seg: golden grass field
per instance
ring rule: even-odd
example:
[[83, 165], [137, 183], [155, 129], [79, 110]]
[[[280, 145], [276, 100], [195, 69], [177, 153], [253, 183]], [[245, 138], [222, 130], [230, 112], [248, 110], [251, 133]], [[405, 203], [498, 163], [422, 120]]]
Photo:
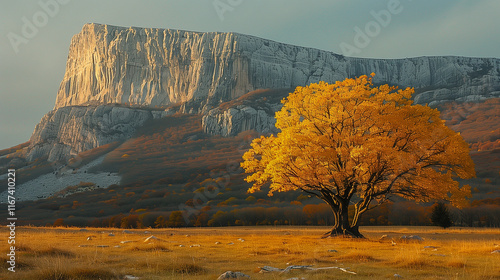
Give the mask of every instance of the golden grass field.
[[[432, 227], [363, 227], [359, 229], [368, 239], [320, 238], [328, 227], [246, 227], [161, 229], [133, 230], [129, 234], [120, 229], [92, 228], [82, 232], [77, 228], [50, 228], [22, 227], [16, 229], [16, 273], [8, 272], [7, 255], [9, 250], [7, 240], [9, 233], [4, 225], [0, 231], [0, 246], [3, 264], [0, 279], [58, 280], [67, 279], [124, 279], [127, 274], [144, 279], [217, 279], [219, 275], [229, 270], [242, 272], [251, 276], [251, 279], [287, 279], [295, 277], [299, 279], [470, 279], [500, 279], [500, 254], [490, 252], [500, 249], [500, 229], [487, 229], [455, 228], [444, 230]], [[284, 268], [290, 265], [311, 265], [316, 268], [323, 267], [342, 267], [357, 274], [350, 274], [337, 269], [315, 271], [295, 270], [290, 273], [259, 273], [259, 267], [268, 266]], [[398, 239], [403, 235], [418, 235], [425, 239], [420, 242], [402, 242]], [[143, 242], [151, 234], [160, 239], [149, 242]], [[384, 234], [389, 235], [386, 239], [378, 240]], [[423, 248], [431, 245], [438, 248]], [[404, 278], [394, 277], [397, 273]], [[108, 236], [112, 231], [115, 236]], [[91, 235], [93, 240], [86, 240]]]

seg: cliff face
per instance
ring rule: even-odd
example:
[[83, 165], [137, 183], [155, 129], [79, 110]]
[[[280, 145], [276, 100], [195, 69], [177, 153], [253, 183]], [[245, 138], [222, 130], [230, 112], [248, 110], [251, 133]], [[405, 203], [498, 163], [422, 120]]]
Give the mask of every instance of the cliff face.
[[[415, 98], [416, 103], [437, 103], [445, 101], [459, 101], [474, 100], [500, 96], [500, 63], [498, 59], [453, 57], [425, 57], [393, 60], [350, 58], [324, 51], [285, 44], [250, 36], [233, 33], [205, 33], [148, 28], [127, 28], [95, 24], [87, 24], [71, 41], [65, 74], [58, 91], [54, 111], [47, 114], [35, 128], [28, 151], [28, 160], [48, 156], [49, 160], [58, 160], [72, 153], [78, 153], [120, 139], [129, 137], [135, 128], [149, 119], [162, 116], [166, 112], [128, 108], [122, 106], [167, 107], [176, 104], [181, 104], [178, 110], [185, 113], [204, 113], [203, 126], [207, 133], [229, 136], [251, 128], [263, 133], [275, 132], [273, 112], [279, 109], [279, 105], [269, 103], [261, 107], [248, 104], [223, 109], [216, 107], [221, 103], [233, 100], [255, 89], [271, 89], [294, 88], [322, 80], [330, 82], [375, 72], [374, 82], [416, 88], [418, 93]], [[116, 108], [116, 103], [124, 105]]]
[[415, 100], [420, 103], [447, 100], [467, 99], [469, 95], [487, 96], [500, 94], [500, 64], [498, 59], [453, 57], [425, 57], [394, 60], [349, 58], [329, 52], [285, 44], [250, 36], [233, 33], [204, 33], [152, 28], [126, 28], [95, 24], [86, 24], [80, 33], [74, 36], [71, 42], [65, 74], [58, 92], [55, 108], [73, 105], [119, 103], [127, 103], [151, 106], [166, 105], [193, 100], [200, 104], [198, 112], [205, 112], [222, 102], [231, 100], [253, 90], [263, 88], [293, 88], [322, 80], [330, 82], [375, 72], [375, 83], [388, 83], [405, 87], [410, 86], [419, 89], [420, 95]]
[[229, 100], [251, 90], [252, 87], [248, 81], [247, 61], [237, 54], [235, 34], [229, 33], [202, 33], [173, 30], [133, 28], [124, 28], [105, 25], [86, 24], [81, 32], [73, 37], [71, 42], [65, 74], [58, 93], [55, 108], [72, 105], [118, 103], [126, 103], [152, 106], [173, 104], [195, 99], [215, 99]]

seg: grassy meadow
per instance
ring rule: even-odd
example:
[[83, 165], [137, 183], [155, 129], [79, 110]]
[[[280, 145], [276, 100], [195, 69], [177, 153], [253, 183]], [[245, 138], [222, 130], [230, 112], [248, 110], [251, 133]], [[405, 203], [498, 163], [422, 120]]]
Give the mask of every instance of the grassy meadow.
[[[0, 244], [3, 267], [0, 273], [0, 279], [60, 280], [79, 279], [126, 279], [126, 275], [147, 279], [215, 279], [227, 270], [238, 271], [250, 275], [252, 279], [287, 279], [295, 277], [307, 279], [397, 279], [396, 274], [408, 279], [500, 279], [500, 254], [490, 252], [500, 249], [500, 229], [485, 229], [455, 228], [444, 230], [433, 227], [362, 227], [361, 232], [368, 238], [363, 240], [340, 238], [320, 238], [322, 233], [326, 232], [327, 227], [296, 227], [283, 226], [277, 227], [184, 228], [174, 229], [144, 229], [125, 232], [121, 229], [99, 228], [90, 228], [85, 231], [75, 228], [50, 228], [22, 227], [16, 229], [16, 273], [7, 271], [8, 233], [6, 226], [0, 230]], [[311, 265], [316, 268], [325, 267], [339, 267], [357, 273], [352, 274], [336, 269], [312, 271], [294, 270], [289, 273], [259, 273], [259, 267], [271, 266], [283, 269], [290, 265]], [[424, 241], [403, 242], [399, 239], [404, 235], [419, 235]], [[144, 242], [151, 234], [158, 238]], [[384, 234], [388, 237], [380, 239]]]

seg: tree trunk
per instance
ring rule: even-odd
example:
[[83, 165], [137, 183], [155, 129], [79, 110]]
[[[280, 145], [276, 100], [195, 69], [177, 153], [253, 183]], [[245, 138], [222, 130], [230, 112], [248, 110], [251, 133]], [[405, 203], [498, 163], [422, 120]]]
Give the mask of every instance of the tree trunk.
[[338, 236], [348, 237], [355, 238], [365, 238], [359, 231], [359, 227], [357, 224], [353, 225], [349, 224], [348, 206], [348, 202], [340, 204], [340, 207], [331, 207], [335, 218], [335, 223], [332, 229], [324, 234], [323, 238]]

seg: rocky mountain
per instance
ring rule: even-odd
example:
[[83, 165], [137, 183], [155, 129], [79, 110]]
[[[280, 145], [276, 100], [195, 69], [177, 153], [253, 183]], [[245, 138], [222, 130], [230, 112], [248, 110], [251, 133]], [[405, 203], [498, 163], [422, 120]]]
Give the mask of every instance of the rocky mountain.
[[243, 103], [230, 107], [217, 107], [222, 104], [242, 97], [249, 92], [261, 89], [291, 89], [322, 80], [330, 82], [375, 72], [374, 83], [387, 83], [403, 87], [414, 86], [419, 94], [414, 98], [417, 103], [438, 103], [448, 101], [480, 100], [500, 96], [500, 59], [455, 57], [425, 57], [402, 59], [371, 59], [351, 58], [321, 50], [290, 45], [242, 34], [213, 32], [205, 33], [153, 28], [120, 27], [97, 24], [86, 24], [80, 33], [72, 38], [65, 73], [58, 92], [54, 110], [48, 113], [35, 128], [27, 153], [29, 160], [45, 157], [55, 161], [70, 153], [78, 153], [131, 135], [136, 127], [148, 120], [168, 114], [165, 109], [185, 113], [204, 114], [203, 126], [206, 133], [228, 136], [250, 129], [265, 133], [275, 131], [273, 113], [280, 108], [278, 102]]

